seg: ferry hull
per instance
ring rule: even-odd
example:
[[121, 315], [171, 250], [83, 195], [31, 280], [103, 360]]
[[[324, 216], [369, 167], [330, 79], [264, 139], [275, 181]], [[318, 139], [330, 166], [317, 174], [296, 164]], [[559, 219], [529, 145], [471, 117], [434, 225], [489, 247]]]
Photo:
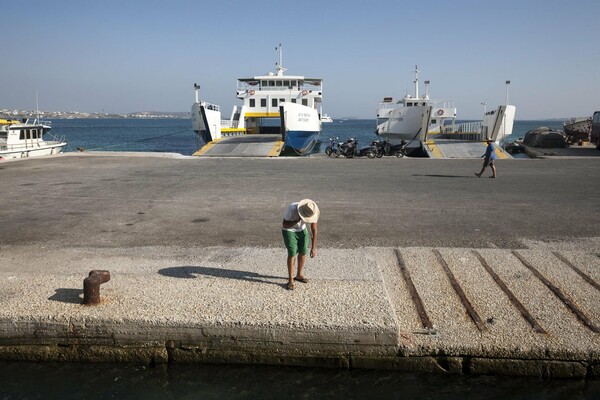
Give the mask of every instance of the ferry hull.
[[280, 108], [280, 115], [282, 138], [284, 145], [283, 153], [287, 155], [305, 155], [310, 154], [315, 146], [318, 137], [321, 131], [321, 121], [318, 113], [315, 109], [294, 103], [284, 103]]
[[387, 119], [377, 126], [375, 133], [379, 136], [385, 139], [394, 145], [400, 144], [403, 142], [415, 142], [419, 144], [425, 140], [428, 127], [431, 115], [431, 106], [418, 106], [414, 107], [401, 107], [391, 110], [386, 114], [381, 111], [378, 115], [387, 115]]

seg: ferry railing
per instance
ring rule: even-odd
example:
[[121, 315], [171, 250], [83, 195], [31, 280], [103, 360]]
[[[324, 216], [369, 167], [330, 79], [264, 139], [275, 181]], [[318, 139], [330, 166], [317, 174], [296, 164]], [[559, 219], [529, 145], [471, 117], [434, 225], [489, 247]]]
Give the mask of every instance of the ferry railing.
[[452, 125], [445, 126], [441, 127], [440, 133], [455, 139], [467, 140], [471, 140], [484, 141], [482, 129], [483, 128], [481, 120], [476, 122], [469, 122]]
[[221, 121], [221, 127], [224, 128], [238, 128], [239, 122], [240, 121], [222, 120]]
[[203, 106], [208, 110], [220, 111], [220, 106], [218, 106], [218, 105], [202, 101], [201, 104]]

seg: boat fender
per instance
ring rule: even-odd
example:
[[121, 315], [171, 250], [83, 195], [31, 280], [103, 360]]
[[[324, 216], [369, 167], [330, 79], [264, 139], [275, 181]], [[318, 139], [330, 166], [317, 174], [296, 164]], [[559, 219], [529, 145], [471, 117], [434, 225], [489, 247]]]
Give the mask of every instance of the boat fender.
[[255, 90], [249, 90], [248, 93], [250, 95], [254, 95], [255, 94]]
[[444, 114], [444, 111], [441, 109], [440, 108], [437, 112], [437, 114], [441, 116], [442, 115]]
[[306, 90], [304, 90], [301, 92], [302, 96], [306, 96], [308, 93], [308, 91]]

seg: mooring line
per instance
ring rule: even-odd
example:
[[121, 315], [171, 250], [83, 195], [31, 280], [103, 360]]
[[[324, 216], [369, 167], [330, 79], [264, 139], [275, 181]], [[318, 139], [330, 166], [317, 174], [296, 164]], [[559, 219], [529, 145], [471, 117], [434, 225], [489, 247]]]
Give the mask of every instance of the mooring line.
[[589, 320], [582, 311], [578, 309], [574, 303], [565, 295], [564, 295], [560, 289], [553, 284], [546, 278], [526, 260], [525, 260], [523, 256], [516, 251], [513, 250], [512, 252], [521, 262], [525, 266], [557, 296], [577, 317], [586, 326], [591, 330], [596, 333], [600, 333], [600, 329]]
[[468, 313], [480, 332], [486, 330], [486, 327], [468, 299], [446, 262], [443, 258], [440, 252], [436, 249], [433, 250], [439, 262], [442, 266], [453, 288], [459, 297]]
[[535, 332], [543, 334], [548, 334], [538, 323], [531, 315], [528, 311], [507, 286], [503, 280], [496, 274], [483, 257], [478, 251], [474, 250], [472, 251], [479, 260], [482, 265], [486, 270], [492, 277], [497, 284], [507, 296], [513, 305], [521, 314], [526, 321], [531, 325]]
[[553, 252], [554, 255], [560, 260], [575, 271], [577, 273], [587, 282], [595, 288], [600, 291], [600, 284], [599, 284], [595, 281], [588, 275], [582, 271], [558, 252]]
[[416, 308], [418, 314], [421, 320], [423, 327], [427, 330], [434, 330], [433, 326], [427, 314], [422, 301], [414, 285], [409, 272], [398, 249], [396, 247], [394, 250], [403, 277], [410, 293], [413, 302]]

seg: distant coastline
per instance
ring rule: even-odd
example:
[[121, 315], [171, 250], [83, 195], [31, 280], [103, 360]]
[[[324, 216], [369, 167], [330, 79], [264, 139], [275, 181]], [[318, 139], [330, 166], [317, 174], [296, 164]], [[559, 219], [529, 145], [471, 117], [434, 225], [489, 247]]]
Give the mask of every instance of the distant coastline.
[[167, 112], [147, 111], [121, 114], [105, 113], [94, 113], [71, 111], [46, 111], [24, 110], [2, 109], [0, 111], [0, 115], [10, 118], [29, 117], [35, 116], [39, 114], [40, 118], [45, 119], [165, 119], [169, 118], [176, 119], [187, 119], [191, 118], [190, 112]]

